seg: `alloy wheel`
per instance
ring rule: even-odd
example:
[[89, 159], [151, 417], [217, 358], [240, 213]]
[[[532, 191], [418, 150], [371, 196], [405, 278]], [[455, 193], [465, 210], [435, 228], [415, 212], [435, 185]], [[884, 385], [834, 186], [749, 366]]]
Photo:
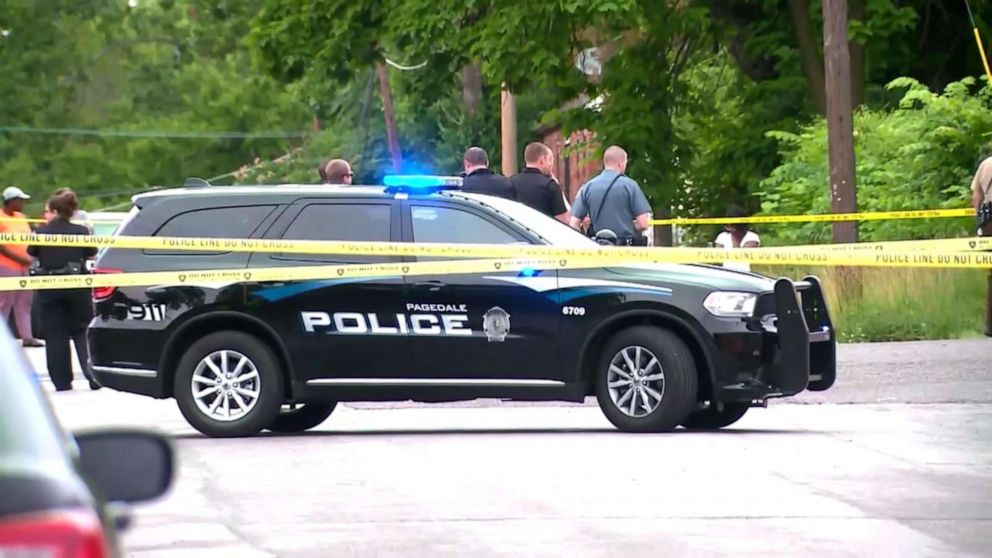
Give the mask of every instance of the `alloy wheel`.
[[191, 387], [194, 400], [198, 409], [206, 416], [213, 420], [228, 422], [238, 420], [250, 412], [258, 402], [261, 388], [259, 373], [254, 363], [244, 355], [234, 350], [218, 350], [209, 354], [198, 363], [192, 376]]
[[665, 374], [660, 362], [650, 350], [641, 346], [628, 346], [617, 352], [610, 362], [607, 378], [607, 386], [612, 403], [625, 415], [636, 418], [648, 416], [656, 410], [662, 401], [665, 389]]

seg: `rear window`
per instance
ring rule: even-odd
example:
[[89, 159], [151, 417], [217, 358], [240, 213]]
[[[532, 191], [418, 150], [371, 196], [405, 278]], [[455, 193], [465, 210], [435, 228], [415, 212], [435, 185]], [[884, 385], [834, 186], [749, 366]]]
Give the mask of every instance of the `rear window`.
[[[275, 205], [257, 205], [253, 206], [223, 207], [194, 210], [179, 214], [169, 219], [153, 235], [159, 237], [229, 238], [250, 238], [269, 214], [275, 209]], [[146, 250], [145, 253], [159, 255], [214, 255], [225, 252], [205, 252], [157, 250]]]
[[[390, 241], [391, 204], [365, 204], [349, 203], [347, 204], [311, 204], [302, 209], [283, 234], [282, 239], [303, 240], [364, 241]], [[281, 253], [278, 258], [305, 261], [340, 263], [356, 263], [388, 260], [383, 257], [324, 254], [299, 254]]]

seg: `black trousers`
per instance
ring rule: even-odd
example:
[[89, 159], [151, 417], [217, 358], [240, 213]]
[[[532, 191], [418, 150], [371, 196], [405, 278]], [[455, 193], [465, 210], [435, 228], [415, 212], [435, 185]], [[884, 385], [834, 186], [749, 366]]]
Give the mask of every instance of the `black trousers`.
[[39, 291], [39, 300], [43, 314], [43, 329], [45, 333], [47, 364], [50, 376], [57, 389], [66, 389], [70, 387], [73, 379], [71, 361], [70, 340], [75, 346], [81, 369], [87, 379], [91, 378], [86, 337], [87, 326], [93, 315], [93, 308], [89, 289]]

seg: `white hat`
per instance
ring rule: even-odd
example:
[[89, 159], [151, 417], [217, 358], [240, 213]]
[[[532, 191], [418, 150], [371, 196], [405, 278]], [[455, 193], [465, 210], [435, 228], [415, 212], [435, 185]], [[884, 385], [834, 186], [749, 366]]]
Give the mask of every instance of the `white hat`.
[[3, 192], [3, 198], [4, 202], [6, 202], [15, 199], [30, 199], [30, 196], [17, 187], [7, 187]]

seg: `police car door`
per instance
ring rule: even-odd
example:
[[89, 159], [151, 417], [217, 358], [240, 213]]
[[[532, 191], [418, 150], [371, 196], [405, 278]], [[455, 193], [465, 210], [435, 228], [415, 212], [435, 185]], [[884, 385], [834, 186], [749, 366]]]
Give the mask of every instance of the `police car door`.
[[[409, 297], [405, 304], [412, 322], [420, 325], [411, 329], [411, 337], [418, 345], [411, 353], [419, 376], [425, 378], [495, 380], [501, 385], [547, 385], [556, 380], [559, 315], [557, 300], [522, 284], [519, 272], [407, 277]], [[432, 200], [409, 199], [403, 212], [404, 240], [414, 242], [511, 244], [528, 242], [521, 234], [493, 215], [456, 201], [436, 198]], [[541, 280], [557, 282], [556, 271], [541, 273]], [[435, 258], [419, 257], [415, 261], [428, 261]]]
[[[401, 364], [402, 355], [391, 349], [406, 333], [383, 316], [395, 315], [395, 308], [404, 300], [404, 282], [402, 277], [384, 277], [262, 283], [251, 286], [248, 295], [256, 304], [256, 314], [280, 333], [293, 362], [296, 378], [304, 382], [346, 378], [375, 377], [393, 374]], [[283, 214], [266, 236], [270, 238], [301, 240], [400, 241], [399, 203], [386, 199], [343, 199], [329, 198], [298, 201]], [[395, 262], [400, 258], [326, 254], [253, 254], [252, 266], [292, 266]]]

